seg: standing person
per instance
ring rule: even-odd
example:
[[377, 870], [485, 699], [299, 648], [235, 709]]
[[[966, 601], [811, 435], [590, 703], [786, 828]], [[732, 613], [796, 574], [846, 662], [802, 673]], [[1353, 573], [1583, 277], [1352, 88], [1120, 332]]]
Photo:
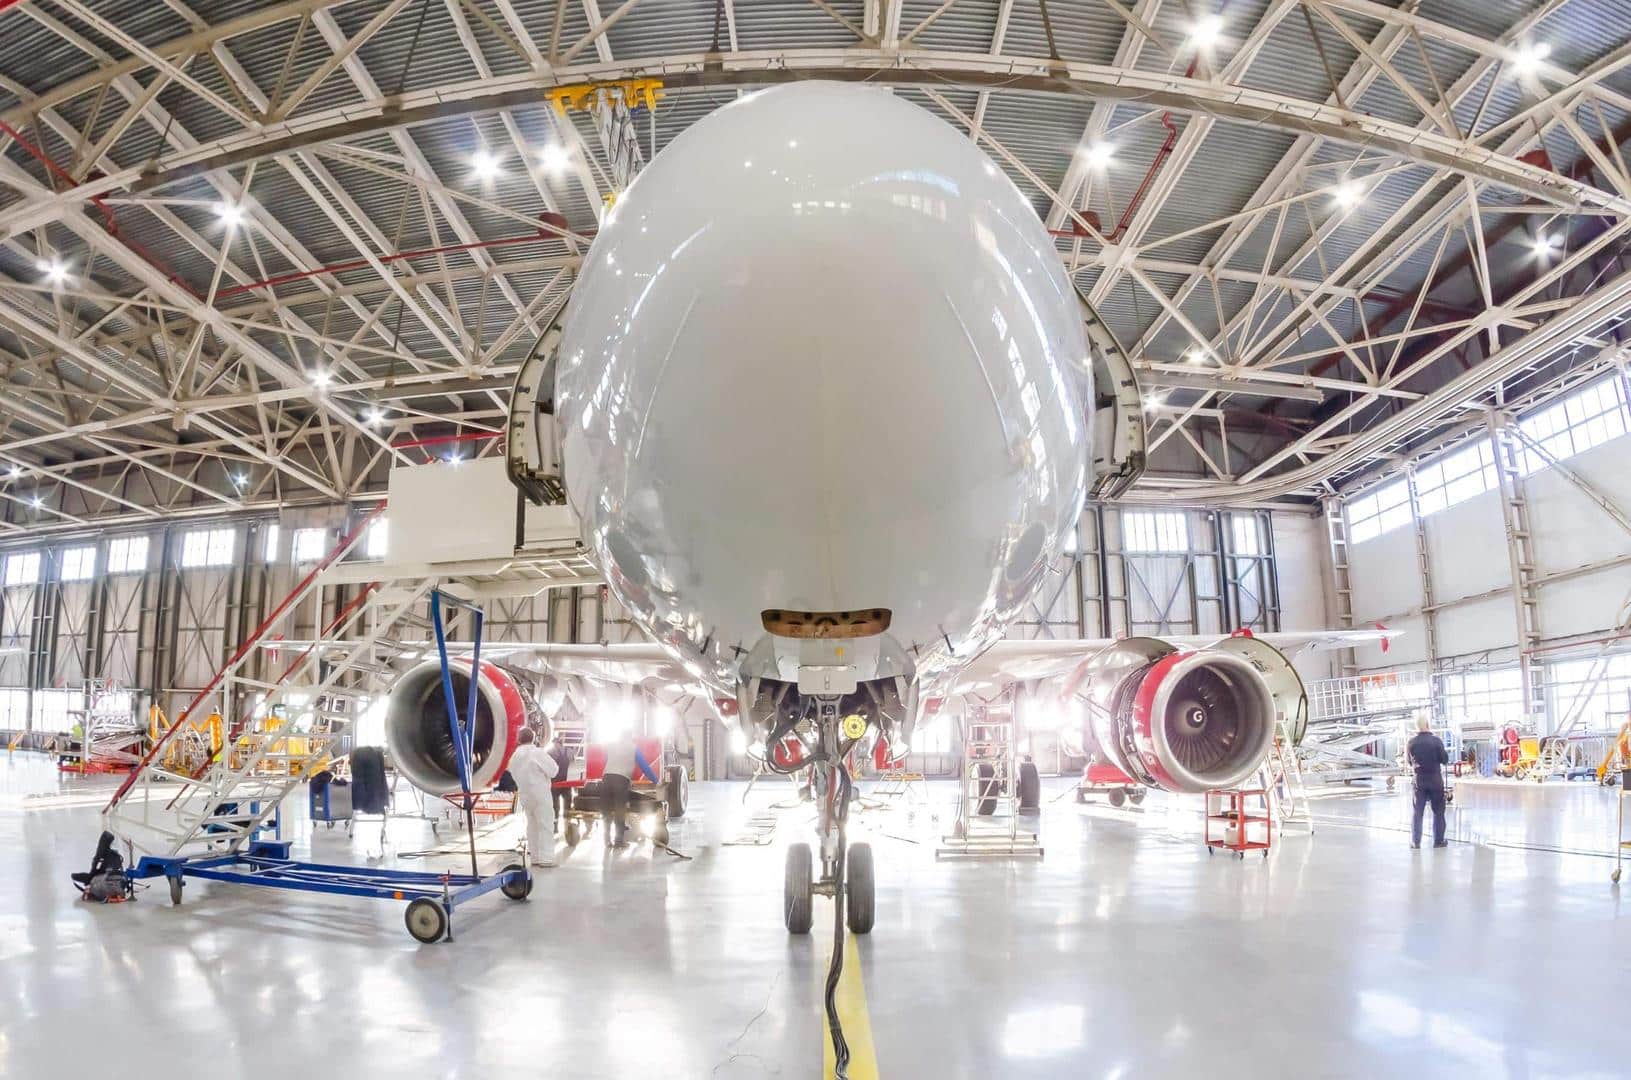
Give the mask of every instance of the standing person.
[[517, 747], [509, 761], [509, 771], [514, 780], [525, 817], [529, 857], [533, 866], [554, 867], [554, 823], [551, 784], [556, 775], [557, 765], [550, 755], [535, 743], [534, 732], [529, 728], [522, 728], [517, 737]]
[[619, 735], [609, 740], [606, 746], [606, 760], [601, 781], [604, 794], [603, 822], [608, 846], [619, 848], [626, 847], [626, 821], [630, 787], [637, 769], [653, 784], [657, 783], [657, 777], [651, 765], [632, 737]]
[[[556, 784], [567, 779], [574, 752], [565, 742], [560, 732], [556, 731], [548, 753], [557, 766], [555, 777]], [[571, 812], [572, 802], [572, 789], [567, 787], [555, 787], [552, 791], [556, 830]]]
[[1447, 751], [1441, 739], [1430, 731], [1430, 719], [1426, 714], [1418, 719], [1418, 732], [1408, 744], [1407, 755], [1414, 768], [1415, 776], [1411, 848], [1419, 849], [1421, 844], [1424, 808], [1431, 803], [1433, 811], [1435, 848], [1447, 848], [1446, 833], [1445, 792], [1442, 769], [1449, 761]]

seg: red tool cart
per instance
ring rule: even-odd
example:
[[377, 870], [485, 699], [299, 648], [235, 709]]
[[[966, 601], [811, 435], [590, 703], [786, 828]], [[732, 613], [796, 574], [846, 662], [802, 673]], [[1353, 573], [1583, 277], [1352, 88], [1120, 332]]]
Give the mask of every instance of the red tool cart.
[[[1218, 847], [1233, 852], [1243, 860], [1246, 851], [1260, 850], [1266, 859], [1272, 844], [1272, 815], [1269, 792], [1265, 788], [1211, 790], [1206, 794], [1207, 806], [1205, 839], [1208, 856]], [[1249, 800], [1256, 800], [1258, 805], [1252, 807]]]

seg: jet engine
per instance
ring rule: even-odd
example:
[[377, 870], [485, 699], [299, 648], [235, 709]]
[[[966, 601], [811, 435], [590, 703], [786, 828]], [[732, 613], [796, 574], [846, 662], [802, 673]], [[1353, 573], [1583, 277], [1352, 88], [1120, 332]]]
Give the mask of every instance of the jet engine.
[[1301, 682], [1284, 656], [1271, 646], [1242, 634], [1201, 650], [1182, 650], [1168, 642], [1147, 638], [1128, 638], [1092, 656], [1079, 668], [1070, 690], [1087, 704], [1091, 732], [1103, 758], [1139, 783], [1171, 791], [1193, 793], [1237, 786], [1251, 776], [1266, 758], [1282, 722], [1292, 731], [1306, 716], [1306, 699]]
[[[430, 660], [410, 669], [392, 688], [386, 712], [386, 743], [396, 769], [419, 790], [436, 796], [461, 791], [456, 755], [439, 660]], [[488, 662], [482, 662], [478, 675], [471, 772], [472, 791], [491, 788], [497, 782], [517, 744], [517, 735], [534, 709], [530, 688], [524, 688], [520, 676]], [[454, 694], [461, 716], [468, 706], [472, 664], [467, 660], [454, 660], [450, 665]]]

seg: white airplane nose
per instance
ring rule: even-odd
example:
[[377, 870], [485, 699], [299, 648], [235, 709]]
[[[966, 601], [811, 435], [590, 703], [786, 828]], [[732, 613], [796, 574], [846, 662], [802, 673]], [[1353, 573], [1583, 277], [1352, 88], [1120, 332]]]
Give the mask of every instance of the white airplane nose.
[[1018, 191], [967, 139], [916, 107], [880, 90], [806, 83], [757, 95], [700, 121], [652, 163], [611, 214], [577, 286], [560, 353], [557, 395], [568, 489], [616, 588], [656, 611], [657, 632], [729, 658], [761, 637], [760, 611], [890, 609], [895, 639], [921, 656], [965, 648], [1029, 594], [1082, 502], [1088, 446], [1082, 397], [1086, 348], [1074, 298], [1043, 227]]

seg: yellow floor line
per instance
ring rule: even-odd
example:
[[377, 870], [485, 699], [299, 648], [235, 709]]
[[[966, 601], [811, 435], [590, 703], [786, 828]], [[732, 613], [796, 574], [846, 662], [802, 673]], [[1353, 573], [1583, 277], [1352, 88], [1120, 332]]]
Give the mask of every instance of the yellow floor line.
[[[853, 935], [845, 935], [844, 965], [837, 990], [836, 1005], [845, 1038], [850, 1049], [850, 1062], [847, 1072], [848, 1080], [877, 1080], [879, 1074], [865, 992], [860, 955]], [[828, 1080], [833, 1080], [835, 1073], [835, 1058], [831, 1039], [827, 1029], [823, 998], [817, 997], [820, 1010], [824, 1065], [823, 1076]], [[821, 986], [825, 986], [826, 970], [824, 965], [820, 971]]]

